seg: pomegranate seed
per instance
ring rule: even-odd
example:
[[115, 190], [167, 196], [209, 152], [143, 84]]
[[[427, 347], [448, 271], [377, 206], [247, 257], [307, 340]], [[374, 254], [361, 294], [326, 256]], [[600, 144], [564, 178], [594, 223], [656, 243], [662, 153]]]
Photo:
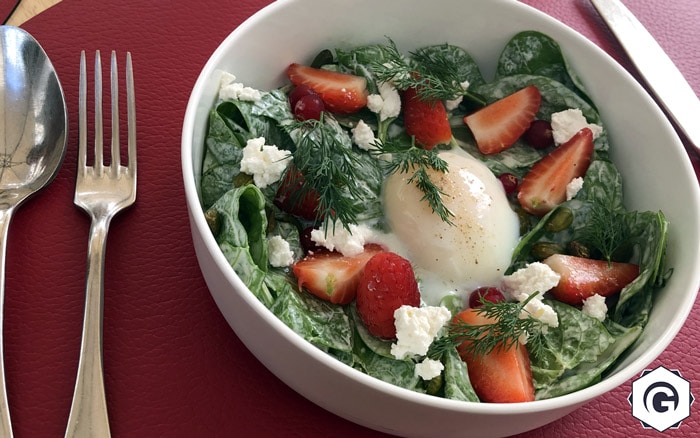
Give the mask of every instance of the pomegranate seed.
[[311, 239], [311, 233], [315, 228], [311, 226], [302, 230], [300, 237], [300, 243], [303, 250], [305, 254], [311, 252], [315, 252], [325, 249], [322, 247], [317, 245], [317, 243]]
[[544, 120], [534, 120], [523, 136], [524, 140], [531, 146], [536, 149], [544, 149], [553, 145], [554, 144], [551, 123]]
[[288, 98], [291, 108], [294, 109], [299, 99], [304, 96], [311, 94], [317, 94], [308, 86], [303, 84], [293, 88], [291, 92], [289, 93]]
[[506, 194], [510, 194], [515, 192], [519, 185], [519, 181], [517, 177], [513, 174], [509, 173], [504, 173], [500, 175], [499, 174], [498, 178], [501, 182], [506, 193]]
[[325, 109], [325, 106], [321, 97], [316, 94], [310, 94], [300, 97], [294, 106], [293, 113], [298, 120], [320, 120], [321, 114]]
[[505, 297], [499, 289], [495, 287], [482, 287], [475, 290], [470, 294], [468, 303], [470, 308], [478, 308], [483, 306], [483, 301], [494, 303], [502, 302], [505, 301]]

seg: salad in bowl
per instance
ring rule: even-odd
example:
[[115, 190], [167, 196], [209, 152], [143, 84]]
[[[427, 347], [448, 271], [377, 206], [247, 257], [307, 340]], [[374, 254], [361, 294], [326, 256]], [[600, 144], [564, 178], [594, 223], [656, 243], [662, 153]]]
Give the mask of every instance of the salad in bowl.
[[[246, 346], [280, 379], [323, 408], [371, 428], [406, 436], [460, 436], [466, 421], [475, 436], [507, 436], [546, 424], [630, 379], [659, 354], [681, 326], [697, 292], [696, 249], [684, 241], [698, 235], [697, 224], [661, 185], [647, 182], [647, 171], [664, 156], [676, 164], [654, 168], [657, 176], [675, 187], [674, 198], [689, 191], [682, 183], [690, 166], [668, 122], [633, 80], [597, 48], [556, 21], [517, 2], [442, 1], [440, 9], [423, 3], [363, 2], [341, 21], [317, 20], [300, 34], [298, 24], [313, 17], [333, 16], [333, 1], [277, 1], [235, 30], [211, 57], [194, 88], [183, 127], [183, 166], [195, 247], [204, 277], [219, 308]], [[475, 12], [446, 18], [436, 11], [449, 8]], [[415, 24], [439, 20], [443, 25], [430, 31]], [[484, 26], [498, 18], [499, 29]], [[668, 144], [663, 153], [651, 145]]]
[[309, 65], [291, 63], [284, 73], [290, 81], [277, 89], [259, 90], [237, 81], [233, 72], [222, 75], [220, 93], [210, 115], [201, 183], [204, 211], [218, 244], [244, 283], [279, 319], [312, 344], [338, 360], [369, 375], [417, 392], [472, 402], [514, 403], [560, 396], [598, 382], [641, 334], [653, 305], [653, 296], [672, 272], [664, 265], [668, 223], [662, 211], [632, 211], [625, 208], [621, 176], [609, 156], [610, 144], [603, 120], [554, 39], [540, 32], [527, 29], [514, 35], [498, 57], [495, 79], [487, 81], [467, 49], [447, 42], [404, 52], [388, 37], [385, 43], [322, 50]]

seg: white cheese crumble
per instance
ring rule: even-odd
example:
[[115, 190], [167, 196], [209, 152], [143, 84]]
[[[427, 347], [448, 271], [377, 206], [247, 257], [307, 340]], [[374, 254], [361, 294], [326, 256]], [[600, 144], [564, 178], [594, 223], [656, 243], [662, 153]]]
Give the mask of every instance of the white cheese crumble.
[[261, 92], [258, 90], [251, 87], [244, 86], [242, 83], [236, 82], [236, 77], [232, 74], [226, 72], [222, 74], [220, 81], [219, 98], [223, 100], [257, 101], [261, 99]]
[[588, 298], [583, 301], [582, 312], [587, 315], [597, 319], [601, 321], [605, 320], [607, 314], [608, 308], [606, 304], [605, 297], [598, 294], [594, 294], [594, 295]]
[[267, 240], [268, 260], [271, 266], [276, 267], [287, 267], [292, 265], [295, 261], [293, 253], [290, 248], [289, 242], [280, 236], [276, 235], [271, 237]]
[[434, 339], [442, 328], [451, 318], [451, 313], [445, 306], [436, 306], [416, 307], [404, 305], [395, 310], [394, 315], [397, 341], [391, 346], [391, 354], [398, 359], [403, 359], [415, 355], [425, 355]]
[[379, 114], [380, 121], [399, 116], [401, 107], [401, 100], [397, 89], [389, 82], [383, 82], [378, 85], [379, 94], [370, 94], [367, 99], [367, 107], [370, 111]]
[[415, 364], [415, 375], [419, 376], [424, 380], [430, 380], [434, 378], [439, 376], [444, 368], [444, 365], [438, 360], [426, 358], [421, 362]]
[[346, 227], [339, 222], [329, 225], [326, 230], [323, 226], [317, 229], [312, 230], [310, 236], [312, 241], [319, 246], [324, 247], [331, 251], [337, 251], [346, 256], [352, 256], [360, 254], [364, 249], [365, 244], [372, 242], [375, 233], [369, 226], [362, 224], [350, 224]]
[[[550, 327], [558, 327], [558, 315], [550, 305], [543, 303], [540, 296], [538, 296], [527, 302], [520, 315], [521, 319], [529, 317], [532, 317], [539, 320], [543, 323]], [[522, 294], [518, 297], [518, 301], [523, 302], [529, 297], [529, 294]], [[546, 330], [546, 327], [542, 328]]]
[[581, 110], [577, 108], [575, 109], [569, 109], [552, 114], [551, 119], [551, 125], [554, 142], [558, 145], [562, 144], [569, 140], [580, 130], [587, 127], [592, 131], [593, 139], [598, 138], [602, 132], [602, 126], [595, 124], [590, 124], [583, 115]]
[[[525, 305], [520, 316], [522, 318], [532, 317], [541, 321], [548, 326], [553, 327], [558, 327], [558, 316], [552, 307], [542, 301], [543, 295], [558, 284], [560, 276], [547, 265], [540, 262], [534, 262], [514, 272], [513, 274], [505, 276], [502, 281], [503, 290], [512, 299], [522, 302], [528, 299], [535, 292], [539, 293]], [[522, 337], [521, 342], [524, 343], [527, 339]]]
[[246, 145], [243, 149], [243, 157], [240, 164], [242, 172], [252, 175], [256, 186], [263, 188], [280, 180], [280, 179], [291, 159], [291, 152], [279, 149], [273, 145], [265, 145], [265, 141], [264, 137], [260, 137], [248, 140]]
[[353, 142], [361, 149], [368, 151], [377, 149], [376, 144], [377, 140], [374, 135], [372, 128], [360, 119], [356, 126], [351, 129]]
[[[462, 102], [464, 96], [460, 96], [454, 99], [446, 100], [444, 104], [447, 111], [451, 111], [458, 107], [461, 102]], [[464, 81], [460, 83], [461, 88], [466, 91], [470, 85], [469, 81]]]
[[538, 298], [558, 284], [560, 276], [547, 265], [540, 262], [535, 262], [529, 264], [523, 268], [519, 269], [511, 274], [503, 277], [502, 284], [504, 292], [509, 293], [511, 299], [517, 299], [524, 294], [528, 296], [535, 292], [539, 292]]
[[581, 189], [583, 185], [583, 177], [576, 177], [569, 182], [566, 187], [566, 201], [573, 199], [578, 193]]

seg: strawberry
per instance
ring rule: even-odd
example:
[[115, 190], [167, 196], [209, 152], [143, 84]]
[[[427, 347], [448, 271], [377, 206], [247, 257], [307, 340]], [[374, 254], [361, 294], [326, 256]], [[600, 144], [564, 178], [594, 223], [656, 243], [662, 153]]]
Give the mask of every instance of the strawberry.
[[366, 105], [368, 93], [366, 86], [366, 79], [359, 76], [305, 66], [293, 63], [287, 67], [286, 73], [291, 82], [296, 86], [306, 85], [319, 95], [330, 112], [347, 114], [355, 112], [362, 108]]
[[536, 163], [525, 176], [521, 183], [518, 195], [518, 201], [525, 211], [538, 216], [543, 216], [566, 199], [566, 187], [574, 178], [584, 176], [590, 164], [594, 150], [593, 135], [589, 128], [583, 128], [568, 141], [555, 149]]
[[610, 262], [560, 254], [555, 254], [542, 261], [561, 276], [556, 287], [549, 291], [557, 300], [572, 305], [580, 305], [586, 299], [596, 294], [606, 297], [617, 293], [639, 275], [639, 266], [631, 263]]
[[529, 128], [541, 104], [541, 96], [539, 91], [534, 85], [530, 85], [512, 94], [492, 103], [465, 117], [464, 121], [474, 136], [480, 151], [485, 154], [495, 154], [512, 146]]
[[415, 137], [416, 143], [428, 150], [432, 149], [438, 144], [445, 144], [450, 142], [452, 138], [452, 133], [445, 107], [442, 101], [436, 100], [425, 100], [421, 98], [415, 88], [409, 88], [402, 93], [402, 105], [405, 129], [408, 134]]
[[383, 250], [379, 245], [366, 245], [363, 252], [355, 256], [345, 256], [337, 252], [323, 251], [311, 253], [291, 267], [297, 279], [299, 290], [303, 288], [318, 297], [331, 303], [344, 305], [349, 303], [355, 298], [359, 282], [366, 263], [373, 256]]
[[367, 263], [358, 286], [356, 302], [358, 312], [365, 326], [372, 335], [390, 340], [396, 337], [396, 330], [394, 322], [394, 311], [403, 305], [418, 307], [420, 303], [420, 294], [414, 272], [409, 261], [392, 252], [385, 251], [374, 255]]
[[286, 173], [276, 193], [274, 200], [274, 204], [283, 211], [307, 220], [313, 221], [317, 219], [317, 212], [320, 196], [315, 190], [306, 188], [307, 192], [303, 195], [299, 193], [304, 184], [304, 175], [295, 167], [290, 167]]
[[[500, 345], [487, 354], [477, 356], [469, 350], [469, 342], [475, 342], [468, 339], [458, 346], [460, 357], [466, 362], [470, 381], [481, 402], [504, 403], [525, 402], [534, 400], [534, 387], [530, 362], [526, 346], [518, 343], [509, 348], [505, 349]], [[456, 316], [461, 322], [471, 325], [494, 324], [494, 320], [485, 316], [474, 309], [468, 309], [463, 311]]]

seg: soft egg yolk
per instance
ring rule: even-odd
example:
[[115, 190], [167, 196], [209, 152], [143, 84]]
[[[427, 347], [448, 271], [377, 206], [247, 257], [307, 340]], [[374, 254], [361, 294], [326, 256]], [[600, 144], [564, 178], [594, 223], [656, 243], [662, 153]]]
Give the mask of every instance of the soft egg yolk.
[[424, 193], [409, 181], [413, 172], [396, 172], [388, 177], [384, 185], [384, 207], [388, 224], [399, 241], [405, 256], [410, 259], [421, 282], [421, 291], [424, 301], [433, 305], [443, 296], [452, 292], [464, 294], [477, 287], [500, 284], [500, 280], [510, 264], [512, 253], [519, 239], [519, 223], [517, 215], [510, 207], [501, 183], [484, 164], [467, 154], [449, 151], [440, 153], [440, 157], [448, 164], [448, 172], [428, 171], [431, 180], [443, 193], [442, 202], [453, 214], [450, 225], [433, 211], [424, 197]]

